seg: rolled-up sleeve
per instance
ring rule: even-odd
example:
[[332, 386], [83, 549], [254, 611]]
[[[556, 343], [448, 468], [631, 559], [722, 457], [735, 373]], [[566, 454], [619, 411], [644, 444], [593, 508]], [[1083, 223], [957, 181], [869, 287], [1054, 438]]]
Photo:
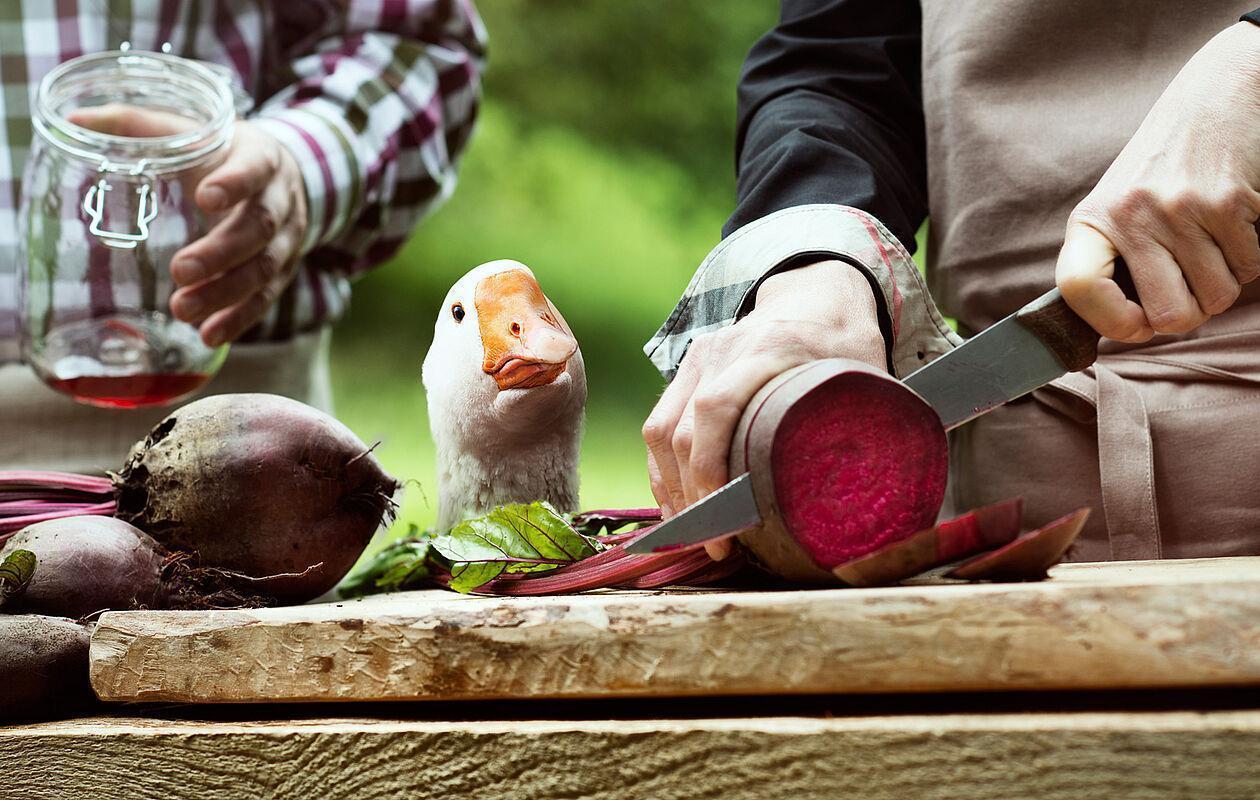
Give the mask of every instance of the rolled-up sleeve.
[[644, 349], [664, 376], [671, 378], [694, 336], [731, 324], [752, 309], [757, 287], [768, 275], [824, 259], [841, 259], [866, 275], [876, 299], [892, 372], [901, 376], [949, 349], [959, 341], [938, 313], [910, 256], [915, 232], [927, 214], [925, 137], [920, 86], [921, 16], [917, 2], [878, 0], [783, 0], [780, 23], [753, 47], [741, 75], [736, 149], [739, 198], [720, 243], [703, 262], [672, 314]]
[[295, 155], [306, 184], [309, 223], [303, 250], [308, 264], [351, 277], [385, 260], [403, 243], [417, 221], [444, 201], [454, 189], [457, 161], [470, 135], [478, 109], [486, 34], [475, 9], [468, 0], [351, 0], [339, 3], [275, 3], [279, 55], [267, 77], [273, 84], [251, 118], [279, 139]]

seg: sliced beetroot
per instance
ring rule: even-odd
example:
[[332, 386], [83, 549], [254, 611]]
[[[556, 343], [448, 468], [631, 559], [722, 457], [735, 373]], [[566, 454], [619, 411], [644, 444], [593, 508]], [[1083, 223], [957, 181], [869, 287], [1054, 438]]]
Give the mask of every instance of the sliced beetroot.
[[1018, 581], [1040, 580], [1046, 578], [1050, 568], [1059, 563], [1083, 529], [1090, 512], [1090, 508], [1082, 508], [1043, 527], [1024, 534], [1008, 544], [990, 552], [983, 553], [965, 562], [947, 574], [947, 577], [969, 580]]
[[182, 407], [166, 418], [134, 449], [116, 481], [118, 517], [136, 525], [170, 549], [192, 554], [199, 566], [254, 577], [278, 576], [266, 586], [269, 595], [294, 603], [325, 593], [350, 569], [391, 508], [397, 482], [383, 471], [368, 447], [344, 425], [328, 415], [296, 401], [274, 395], [240, 394], [211, 396]]
[[993, 549], [1010, 542], [1019, 535], [1023, 509], [1022, 497], [1009, 500], [981, 508], [918, 532], [905, 539], [893, 542], [869, 554], [836, 567], [833, 572], [842, 582], [855, 587], [888, 585], [976, 553]]
[[24, 592], [7, 606], [6, 611], [31, 613], [77, 618], [105, 610], [161, 606], [165, 601], [161, 576], [165, 553], [153, 539], [126, 522], [109, 517], [80, 516], [42, 522], [25, 528], [12, 536], [0, 552], [0, 560], [16, 550], [26, 550], [35, 554], [36, 568]]
[[739, 536], [761, 565], [791, 582], [836, 583], [833, 569], [932, 525], [943, 501], [948, 464], [945, 432], [934, 410], [908, 387], [877, 368], [851, 360], [829, 359], [801, 366], [774, 379], [752, 399], [737, 429], [731, 452], [732, 474], [750, 470], [764, 524]]

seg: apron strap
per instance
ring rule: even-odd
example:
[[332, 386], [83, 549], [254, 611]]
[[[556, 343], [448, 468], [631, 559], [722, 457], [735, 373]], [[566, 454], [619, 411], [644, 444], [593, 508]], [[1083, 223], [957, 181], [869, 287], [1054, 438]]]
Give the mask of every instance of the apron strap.
[[[1103, 509], [1111, 547], [1111, 558], [1119, 560], [1145, 560], [1161, 558], [1160, 530], [1154, 484], [1153, 444], [1149, 417], [1145, 401], [1133, 383], [1099, 361], [1091, 368], [1079, 373], [1070, 373], [1053, 382], [1051, 386], [1094, 406], [1097, 430], [1099, 470]], [[1038, 392], [1033, 395], [1047, 405], [1056, 406], [1052, 394]]]
[[1149, 418], [1145, 401], [1133, 385], [1106, 366], [1097, 363], [1094, 370], [1097, 382], [1097, 419], [1099, 463], [1104, 510], [1113, 558], [1119, 560], [1157, 559], [1161, 557], [1159, 520], [1155, 494], [1153, 447]]

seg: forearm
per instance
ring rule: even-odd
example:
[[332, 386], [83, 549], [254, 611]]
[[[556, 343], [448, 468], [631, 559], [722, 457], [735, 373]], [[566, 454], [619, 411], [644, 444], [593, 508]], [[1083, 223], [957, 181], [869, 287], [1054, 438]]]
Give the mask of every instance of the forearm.
[[305, 179], [311, 223], [304, 247], [314, 263], [326, 264], [340, 272], [353, 274], [384, 260], [406, 238], [415, 222], [442, 202], [453, 191], [457, 161], [469, 137], [478, 110], [484, 39], [480, 21], [469, 3], [404, 2], [387, 11], [379, 1], [358, 0], [349, 4], [341, 18], [331, 23], [318, 50], [312, 50], [309, 36], [277, 77], [284, 80], [261, 105], [255, 119], [295, 154]]
[[727, 223], [724, 234], [781, 209], [812, 204], [838, 204], [860, 209], [880, 219], [907, 248], [913, 252], [916, 232], [927, 213], [924, 142], [921, 129], [912, 123], [909, 130], [894, 133], [847, 101], [804, 90], [770, 100], [750, 122], [739, 165], [737, 206]]
[[780, 23], [752, 48], [740, 83], [737, 152], [739, 202], [724, 231], [727, 235], [749, 222], [785, 208], [816, 203], [832, 203], [860, 209], [879, 219], [911, 250], [914, 234], [926, 214], [926, 161], [919, 58], [921, 20], [917, 2], [861, 0], [785, 0]]
[[755, 307], [763, 319], [791, 321], [806, 320], [827, 324], [852, 326], [870, 331], [875, 338], [879, 338], [878, 305], [870, 284], [861, 272], [848, 263], [836, 260], [823, 260], [770, 276], [762, 282], [756, 293]]

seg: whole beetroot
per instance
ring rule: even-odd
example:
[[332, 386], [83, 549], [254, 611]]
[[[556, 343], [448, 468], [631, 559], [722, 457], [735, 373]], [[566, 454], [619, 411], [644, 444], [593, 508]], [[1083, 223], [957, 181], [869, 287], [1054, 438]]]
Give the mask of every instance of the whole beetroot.
[[0, 551], [0, 559], [19, 549], [28, 550], [36, 556], [36, 569], [24, 592], [4, 608], [8, 612], [21, 612], [79, 618], [99, 611], [145, 607], [160, 607], [165, 604], [162, 571], [165, 553], [151, 537], [127, 523], [114, 518], [95, 516], [80, 516], [47, 521], [29, 526], [14, 535]]
[[397, 482], [381, 468], [368, 447], [339, 421], [297, 401], [265, 393], [209, 396], [174, 411], [134, 448], [115, 482], [118, 516], [149, 533], [167, 548], [190, 553], [200, 565], [266, 579], [265, 594], [290, 602], [306, 601], [330, 589], [352, 566], [391, 508]]
[[19, 718], [57, 716], [90, 703], [93, 697], [88, 678], [88, 656], [90, 633], [88, 626], [63, 618], [35, 615], [0, 615], [0, 720]]

